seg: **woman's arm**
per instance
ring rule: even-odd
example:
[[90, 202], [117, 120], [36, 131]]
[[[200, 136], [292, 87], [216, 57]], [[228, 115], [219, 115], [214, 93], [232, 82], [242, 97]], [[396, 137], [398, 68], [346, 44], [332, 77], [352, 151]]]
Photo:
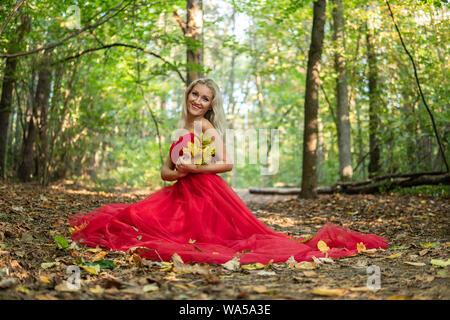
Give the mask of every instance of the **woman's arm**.
[[172, 181], [177, 180], [185, 176], [189, 172], [182, 172], [175, 170], [175, 167], [172, 162], [169, 155], [161, 170], [161, 176], [162, 180], [168, 181]]
[[214, 127], [207, 119], [202, 119], [202, 130], [204, 135], [208, 135], [213, 137], [213, 143], [216, 149], [214, 158], [214, 163], [199, 166], [195, 164], [186, 164], [180, 163], [176, 165], [177, 170], [182, 172], [203, 173], [211, 173], [209, 174], [226, 172], [232, 170], [233, 166], [231, 159], [228, 155], [224, 144], [220, 136], [217, 131]]

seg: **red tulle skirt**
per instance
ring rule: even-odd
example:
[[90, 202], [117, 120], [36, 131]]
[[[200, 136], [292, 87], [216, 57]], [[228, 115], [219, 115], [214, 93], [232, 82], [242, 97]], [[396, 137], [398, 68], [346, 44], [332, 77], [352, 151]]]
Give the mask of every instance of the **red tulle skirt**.
[[284, 262], [292, 256], [298, 261], [306, 261], [325, 256], [317, 247], [318, 240], [323, 240], [329, 248], [327, 257], [336, 258], [357, 254], [357, 244], [362, 242], [367, 249], [388, 247], [386, 240], [378, 235], [361, 233], [330, 223], [323, 225], [313, 238], [305, 242], [300, 238], [293, 237], [275, 231], [257, 219], [245, 204], [221, 176], [214, 174], [189, 174], [170, 186], [159, 189], [143, 200], [133, 204], [117, 203], [108, 204], [86, 214], [79, 213], [69, 218], [69, 223], [76, 228], [72, 234], [72, 239], [82, 244], [93, 247], [98, 246], [111, 249], [125, 251], [134, 247], [142, 247], [150, 249], [140, 251], [141, 256], [148, 259], [169, 261], [175, 252], [186, 262], [213, 263], [224, 263], [237, 256], [242, 264], [259, 262], [266, 264], [272, 259], [274, 263]]

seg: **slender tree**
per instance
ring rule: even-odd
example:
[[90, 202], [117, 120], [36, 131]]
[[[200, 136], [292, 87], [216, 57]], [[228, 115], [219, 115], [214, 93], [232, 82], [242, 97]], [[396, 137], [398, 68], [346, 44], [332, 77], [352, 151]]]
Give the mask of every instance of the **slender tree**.
[[378, 132], [380, 127], [378, 113], [379, 108], [378, 101], [378, 82], [377, 59], [374, 46], [373, 35], [373, 31], [367, 22], [366, 35], [368, 69], [368, 73], [369, 103], [369, 165], [368, 169], [369, 173], [369, 178], [375, 176], [380, 170], [380, 144], [378, 136]]
[[[23, 181], [30, 181], [37, 168], [39, 178], [43, 179], [43, 164], [42, 163], [47, 161], [47, 152], [48, 148], [46, 131], [47, 127], [48, 108], [50, 95], [51, 83], [51, 78], [50, 59], [45, 52], [43, 57], [39, 66], [37, 87], [32, 105], [32, 113], [26, 128], [26, 135], [24, 138], [22, 148], [22, 161], [18, 170], [18, 176]], [[35, 156], [38, 161], [38, 165], [36, 169]], [[36, 145], [37, 138], [39, 138], [39, 143]], [[43, 180], [39, 181], [43, 184]]]
[[[20, 58], [12, 57], [6, 58], [3, 76], [2, 87], [0, 102], [0, 179], [4, 178], [6, 170], [5, 169], [5, 164], [8, 136], [8, 130], [10, 118], [10, 114], [13, 108], [13, 92], [16, 75], [15, 76], [18, 60]], [[26, 32], [30, 31], [30, 23], [31, 19], [26, 15], [21, 15], [21, 22], [11, 40], [8, 52], [13, 53], [20, 51], [22, 46], [22, 40]]]
[[341, 181], [345, 181], [352, 180], [353, 173], [351, 149], [351, 142], [348, 98], [346, 60], [344, 55], [345, 49], [344, 28], [343, 9], [342, 0], [334, 0], [334, 6], [332, 11], [333, 19], [333, 38], [335, 47], [334, 56], [334, 64], [337, 75], [336, 84], [337, 120], [338, 145], [339, 153], [339, 173]]
[[310, 47], [308, 55], [308, 60], [304, 108], [305, 112], [304, 121], [303, 162], [302, 173], [302, 180], [300, 198], [314, 198], [317, 194], [317, 156], [318, 134], [318, 120], [319, 98], [321, 58], [323, 46], [324, 32], [324, 27], [326, 19], [326, 8], [327, 0], [319, 0], [314, 2], [313, 9], [313, 22]]

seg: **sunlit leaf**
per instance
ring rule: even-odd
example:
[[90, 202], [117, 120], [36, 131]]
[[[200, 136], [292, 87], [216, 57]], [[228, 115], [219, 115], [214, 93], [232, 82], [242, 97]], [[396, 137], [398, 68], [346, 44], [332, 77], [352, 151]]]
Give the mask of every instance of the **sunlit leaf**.
[[330, 250], [330, 249], [326, 243], [322, 240], [319, 240], [317, 244], [317, 248], [322, 252], [326, 252]]

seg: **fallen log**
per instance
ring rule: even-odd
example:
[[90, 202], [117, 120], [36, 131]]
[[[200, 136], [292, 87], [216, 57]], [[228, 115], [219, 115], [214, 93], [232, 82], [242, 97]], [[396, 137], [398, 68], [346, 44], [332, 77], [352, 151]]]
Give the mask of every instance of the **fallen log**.
[[[369, 180], [356, 182], [340, 182], [328, 187], [317, 187], [317, 194], [331, 194], [335, 193], [358, 194], [370, 194], [390, 191], [395, 188], [403, 188], [424, 185], [450, 185], [450, 173], [427, 172], [429, 173], [398, 174], [394, 175], [388, 175], [375, 177]], [[283, 195], [298, 195], [302, 189], [297, 187], [293, 188], [263, 188], [249, 187], [248, 189], [250, 193], [256, 194]]]

